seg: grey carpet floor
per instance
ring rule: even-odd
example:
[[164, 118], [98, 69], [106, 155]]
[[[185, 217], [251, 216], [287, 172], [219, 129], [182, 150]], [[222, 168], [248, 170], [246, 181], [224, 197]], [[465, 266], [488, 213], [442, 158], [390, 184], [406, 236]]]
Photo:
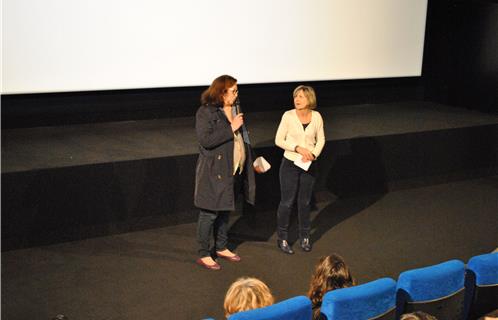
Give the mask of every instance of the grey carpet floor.
[[[243, 260], [239, 263], [221, 262], [223, 270], [216, 272], [205, 270], [194, 264], [196, 257], [195, 223], [187, 224], [40, 247], [2, 252], [1, 303], [2, 319], [16, 320], [27, 319], [50, 319], [57, 314], [65, 314], [70, 320], [91, 319], [112, 319], [135, 320], [223, 318], [222, 306], [225, 292], [232, 281], [242, 276], [256, 276], [267, 283], [279, 301], [298, 295], [305, 294], [313, 267], [320, 257], [334, 252], [342, 255], [350, 266], [354, 275], [361, 284], [382, 277], [397, 278], [401, 271], [438, 263], [451, 259], [459, 259], [465, 262], [472, 256], [493, 251], [498, 246], [498, 177], [489, 177], [391, 192], [387, 194], [338, 199], [330, 195], [321, 195], [313, 215], [313, 231], [314, 247], [311, 253], [298, 252], [292, 256], [282, 254], [276, 249], [274, 233], [268, 241], [240, 241], [233, 244]], [[262, 221], [273, 221], [275, 210], [258, 211], [256, 219]], [[234, 216], [232, 223], [241, 218]]]

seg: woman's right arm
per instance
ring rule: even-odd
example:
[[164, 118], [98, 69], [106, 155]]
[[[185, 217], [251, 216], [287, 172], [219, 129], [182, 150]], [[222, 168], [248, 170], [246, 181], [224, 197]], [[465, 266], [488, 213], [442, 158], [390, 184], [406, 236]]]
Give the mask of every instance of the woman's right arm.
[[278, 127], [275, 139], [275, 144], [282, 149], [295, 152], [295, 148], [297, 147], [297, 144], [290, 142], [288, 138], [287, 140], [288, 128], [289, 125], [288, 120], [286, 114], [284, 114]]
[[196, 114], [196, 122], [195, 124], [197, 137], [200, 145], [206, 149], [211, 149], [216, 147], [228, 141], [233, 140], [234, 136], [230, 125], [226, 125], [221, 119], [212, 116], [212, 112], [204, 107], [200, 107]]

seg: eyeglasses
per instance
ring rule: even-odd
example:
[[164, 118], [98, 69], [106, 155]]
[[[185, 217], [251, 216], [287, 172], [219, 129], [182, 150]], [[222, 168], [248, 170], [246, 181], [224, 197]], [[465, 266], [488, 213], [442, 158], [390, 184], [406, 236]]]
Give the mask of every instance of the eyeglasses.
[[239, 91], [238, 89], [228, 89], [227, 92], [231, 92], [232, 94], [237, 95]]

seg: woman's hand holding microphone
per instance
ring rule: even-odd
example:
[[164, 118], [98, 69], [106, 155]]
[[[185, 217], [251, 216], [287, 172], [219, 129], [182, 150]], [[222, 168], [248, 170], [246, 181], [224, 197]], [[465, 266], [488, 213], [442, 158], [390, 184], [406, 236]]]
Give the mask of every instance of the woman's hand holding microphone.
[[242, 126], [244, 121], [243, 118], [243, 113], [239, 113], [234, 117], [233, 118], [231, 122], [231, 127], [233, 132], [235, 132]]

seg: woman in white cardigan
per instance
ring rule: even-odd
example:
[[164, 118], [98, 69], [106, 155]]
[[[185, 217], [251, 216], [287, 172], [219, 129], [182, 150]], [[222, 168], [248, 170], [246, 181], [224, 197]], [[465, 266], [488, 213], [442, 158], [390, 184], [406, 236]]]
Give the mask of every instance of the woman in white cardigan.
[[278, 236], [277, 245], [284, 253], [293, 254], [294, 252], [288, 242], [288, 235], [289, 219], [293, 205], [297, 201], [299, 228], [300, 246], [303, 251], [307, 252], [311, 251], [310, 232], [311, 227], [310, 216], [310, 205], [315, 179], [315, 167], [313, 163], [321, 153], [325, 143], [323, 120], [319, 112], [315, 111], [316, 105], [316, 96], [313, 87], [300, 85], [293, 92], [295, 109], [284, 112], [277, 131], [275, 141], [276, 145], [285, 150], [279, 172], [281, 195], [281, 200], [279, 204], [277, 215], [277, 232]]

